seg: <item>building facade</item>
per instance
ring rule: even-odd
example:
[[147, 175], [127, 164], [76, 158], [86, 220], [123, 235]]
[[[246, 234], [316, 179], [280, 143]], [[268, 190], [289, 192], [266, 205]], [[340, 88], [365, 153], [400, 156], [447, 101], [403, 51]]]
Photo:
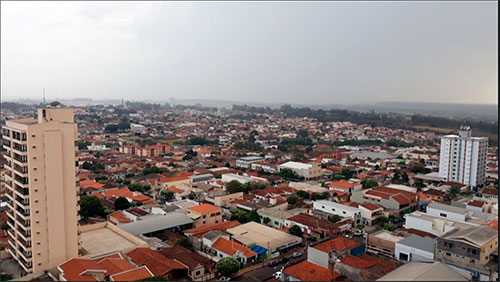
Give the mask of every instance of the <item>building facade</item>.
[[56, 267], [67, 259], [78, 256], [79, 245], [78, 240], [79, 200], [75, 167], [77, 162], [75, 141], [78, 133], [74, 118], [73, 109], [63, 108], [45, 108], [38, 110], [38, 118], [29, 118], [7, 121], [2, 130], [3, 147], [7, 152], [5, 156], [7, 163], [6, 181], [8, 206], [9, 244], [8, 251], [27, 273], [41, 273], [46, 270]]
[[484, 137], [472, 137], [470, 127], [462, 126], [459, 131], [459, 135], [446, 135], [441, 138], [440, 163], [439, 168], [439, 177], [445, 181], [455, 181], [466, 185], [475, 187], [483, 185], [485, 182], [486, 159], [488, 146], [488, 138]]

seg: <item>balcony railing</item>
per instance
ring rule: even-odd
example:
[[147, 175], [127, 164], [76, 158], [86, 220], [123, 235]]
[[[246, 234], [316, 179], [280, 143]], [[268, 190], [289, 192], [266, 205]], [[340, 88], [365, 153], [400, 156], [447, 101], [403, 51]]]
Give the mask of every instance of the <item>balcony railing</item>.
[[32, 248], [31, 247], [31, 241], [27, 241], [27, 242], [20, 238], [18, 238], [18, 240], [20, 244], [21, 245], [26, 249]]
[[27, 146], [25, 145], [21, 145], [17, 143], [14, 143], [13, 145], [13, 149], [18, 150], [16, 151], [26, 152], [27, 150]]
[[23, 249], [25, 248], [19, 247], [19, 249], [18, 249], [21, 254], [27, 259], [33, 258], [32, 257], [32, 253], [31, 251], [27, 251]]
[[32, 263], [30, 262], [25, 261], [25, 260], [21, 255], [20, 257], [21, 259], [17, 261], [21, 262], [21, 264], [26, 268], [24, 269], [28, 269], [28, 270], [32, 268]]
[[12, 146], [11, 145], [11, 144], [10, 140], [2, 139], [2, 145], [4, 145], [8, 147]]
[[14, 164], [14, 169], [18, 172], [22, 174], [24, 174], [28, 173], [28, 167], [26, 166], [20, 166], [16, 164]]
[[16, 195], [16, 199], [17, 203], [19, 203], [21, 205], [25, 206], [29, 206], [29, 199], [25, 199], [20, 197]]
[[22, 208], [18, 207], [16, 209], [20, 214], [24, 216], [28, 216], [30, 215], [30, 211], [28, 210], [20, 209]]
[[14, 179], [20, 183], [23, 184], [28, 184], [29, 182], [28, 178], [26, 177], [22, 177], [18, 175], [15, 175]]
[[26, 238], [30, 238], [31, 236], [31, 232], [28, 230], [24, 230], [21, 228], [17, 228], [17, 230], [20, 234]]
[[26, 163], [28, 158], [26, 157], [28, 156], [23, 156], [16, 154], [15, 153], [13, 158], [18, 161], [22, 163]]
[[29, 195], [29, 189], [27, 188], [22, 188], [18, 186], [16, 186], [15, 190], [22, 195]]
[[17, 222], [18, 224], [19, 225], [25, 228], [30, 228], [30, 221], [28, 220], [23, 220], [19, 218]]

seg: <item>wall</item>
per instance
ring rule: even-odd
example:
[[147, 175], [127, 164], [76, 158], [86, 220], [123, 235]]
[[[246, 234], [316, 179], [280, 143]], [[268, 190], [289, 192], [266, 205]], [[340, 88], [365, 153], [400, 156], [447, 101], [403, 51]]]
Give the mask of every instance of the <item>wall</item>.
[[434, 252], [430, 252], [420, 249], [400, 244], [401, 243], [396, 243], [395, 248], [395, 258], [399, 260], [400, 258], [400, 253], [403, 253], [409, 256], [407, 261], [411, 261], [409, 260], [415, 261], [415, 259], [410, 259], [410, 255], [417, 256], [418, 256], [432, 260], [434, 259]]
[[328, 269], [329, 267], [329, 254], [327, 253], [314, 248], [315, 247], [308, 247], [307, 250], [307, 260], [313, 263]]

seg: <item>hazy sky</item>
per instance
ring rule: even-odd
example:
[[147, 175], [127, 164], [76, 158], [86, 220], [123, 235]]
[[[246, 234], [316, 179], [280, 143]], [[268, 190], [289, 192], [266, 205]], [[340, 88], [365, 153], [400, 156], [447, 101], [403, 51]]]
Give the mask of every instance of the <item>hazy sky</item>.
[[10, 2], [1, 2], [1, 73], [3, 97], [40, 98], [45, 86], [48, 98], [112, 98], [165, 100], [172, 97], [180, 99], [213, 99], [280, 103], [327, 104], [358, 103], [382, 101], [406, 101], [497, 104], [498, 91], [498, 2], [188, 2]]

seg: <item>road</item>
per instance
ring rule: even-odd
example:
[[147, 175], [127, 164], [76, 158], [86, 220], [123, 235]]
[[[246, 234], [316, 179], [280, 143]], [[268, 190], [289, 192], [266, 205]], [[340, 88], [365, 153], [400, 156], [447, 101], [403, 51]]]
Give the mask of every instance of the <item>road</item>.
[[[290, 258], [290, 261], [286, 264], [292, 264], [306, 259], [307, 255], [302, 246], [285, 254], [277, 258], [270, 260], [266, 261], [266, 265], [261, 268], [251, 271], [239, 276], [232, 278], [231, 281], [263, 281], [267, 280], [271, 278], [275, 272], [280, 271], [285, 264], [279, 264], [275, 267], [271, 267], [267, 266], [268, 261], [277, 261], [279, 258], [286, 257]], [[298, 258], [291, 258], [292, 252], [301, 252], [302, 256]]]

